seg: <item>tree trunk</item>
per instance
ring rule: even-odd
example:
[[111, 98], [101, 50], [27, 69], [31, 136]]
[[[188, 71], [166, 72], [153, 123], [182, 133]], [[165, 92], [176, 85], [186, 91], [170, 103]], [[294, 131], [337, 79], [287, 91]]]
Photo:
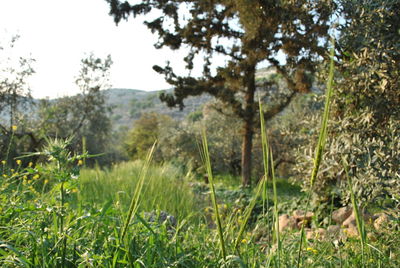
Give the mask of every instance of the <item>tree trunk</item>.
[[253, 120], [246, 120], [244, 123], [242, 147], [242, 184], [244, 186], [250, 186], [251, 184], [251, 178], [252, 148], [253, 126]]
[[253, 127], [253, 123], [255, 114], [254, 103], [254, 96], [256, 88], [255, 81], [255, 65], [249, 68], [246, 73], [246, 91], [244, 100], [245, 102], [244, 116], [243, 118], [244, 122], [243, 129], [242, 152], [242, 175], [242, 186], [251, 186], [252, 156], [252, 149]]

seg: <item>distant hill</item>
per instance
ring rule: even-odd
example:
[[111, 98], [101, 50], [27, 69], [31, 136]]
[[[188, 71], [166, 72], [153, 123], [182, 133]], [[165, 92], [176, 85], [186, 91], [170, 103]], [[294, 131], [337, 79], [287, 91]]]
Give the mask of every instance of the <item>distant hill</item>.
[[[105, 96], [106, 104], [112, 108], [112, 112], [111, 117], [115, 130], [122, 128], [131, 128], [136, 120], [144, 113], [153, 112], [170, 116], [176, 120], [182, 120], [189, 114], [201, 108], [202, 105], [214, 98], [206, 93], [195, 97], [189, 97], [184, 100], [185, 108], [181, 111], [177, 108], [170, 108], [159, 100], [159, 94], [165, 91], [172, 93], [172, 89], [160, 91], [146, 91], [134, 89], [118, 88], [111, 88], [106, 90], [102, 91]], [[257, 70], [257, 79], [265, 78], [276, 72], [273, 68], [269, 67]], [[22, 110], [26, 111], [28, 115], [35, 115], [36, 109], [34, 105], [29, 105]], [[0, 121], [8, 120], [8, 114], [4, 112], [0, 114]], [[31, 103], [38, 103], [39, 99], [33, 99]]]
[[140, 117], [142, 113], [154, 112], [170, 116], [176, 120], [181, 120], [186, 117], [190, 113], [199, 109], [203, 104], [212, 99], [212, 97], [206, 94], [199, 96], [187, 98], [184, 102], [186, 107], [181, 111], [177, 108], [168, 108], [165, 103], [162, 103], [159, 99], [159, 94], [164, 91], [146, 91], [131, 89], [112, 88], [107, 90], [103, 91], [106, 100], [106, 104], [113, 108], [112, 116], [111, 117], [113, 121], [115, 130], [121, 127], [126, 127], [131, 128], [135, 120], [136, 120]]

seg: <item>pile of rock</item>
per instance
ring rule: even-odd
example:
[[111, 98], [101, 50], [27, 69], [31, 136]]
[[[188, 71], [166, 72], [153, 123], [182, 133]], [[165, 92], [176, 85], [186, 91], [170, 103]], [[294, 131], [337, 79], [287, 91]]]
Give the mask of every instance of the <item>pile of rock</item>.
[[[281, 232], [291, 230], [300, 230], [304, 224], [305, 231], [307, 239], [315, 239], [336, 238], [355, 237], [359, 236], [355, 213], [351, 207], [343, 207], [332, 212], [332, 221], [337, 224], [328, 226], [326, 229], [322, 228], [311, 228], [311, 220], [314, 215], [312, 212], [306, 212], [299, 210], [294, 211], [292, 217], [285, 213], [279, 217], [279, 229]], [[377, 232], [382, 231], [382, 228], [387, 225], [391, 221], [389, 216], [384, 213], [380, 213], [371, 215], [365, 211], [359, 211], [364, 221], [364, 223], [372, 225]]]

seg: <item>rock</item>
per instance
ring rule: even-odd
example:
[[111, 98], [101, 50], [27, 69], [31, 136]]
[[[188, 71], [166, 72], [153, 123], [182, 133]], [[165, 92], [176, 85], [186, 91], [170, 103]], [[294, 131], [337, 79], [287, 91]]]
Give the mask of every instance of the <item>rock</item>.
[[317, 228], [319, 229], [315, 230], [315, 238], [319, 240], [325, 239], [327, 232], [324, 228]]
[[382, 229], [386, 226], [387, 226], [390, 221], [389, 217], [388, 215], [384, 213], [381, 213], [373, 216], [377, 216], [373, 224], [374, 228], [378, 231], [382, 231]]
[[302, 221], [306, 220], [306, 221], [310, 222], [312, 218], [314, 215], [314, 213], [312, 212], [305, 212], [301, 210], [295, 210], [293, 213], [293, 217], [298, 221]]
[[327, 234], [332, 237], [336, 237], [341, 234], [341, 229], [339, 225], [330, 225], [332, 226], [328, 226], [327, 230]]
[[[355, 213], [354, 212], [341, 224], [345, 227], [355, 226], [356, 227], [357, 225]], [[366, 212], [361, 212], [360, 210], [360, 213], [362, 216], [364, 223], [373, 223], [371, 222], [372, 218], [371, 215], [370, 215]]]
[[373, 242], [377, 241], [377, 238], [374, 233], [367, 233], [368, 240]]
[[156, 211], [151, 211], [153, 212], [145, 212], [145, 217], [147, 218], [148, 222], [152, 222], [154, 223], [156, 222], [160, 224], [164, 224], [166, 225], [168, 229], [175, 228], [177, 224], [176, 218], [173, 216], [164, 211], [160, 211], [159, 215]]
[[352, 226], [356, 227], [357, 225], [356, 220], [356, 218], [353, 212], [342, 224], [345, 227], [349, 228], [350, 227], [354, 227]]
[[306, 229], [305, 232], [307, 240], [315, 239], [314, 238], [314, 231], [311, 229]]
[[341, 225], [352, 213], [352, 208], [348, 207], [341, 207], [343, 208], [339, 208], [339, 209], [332, 212], [332, 220], [338, 224], [339, 225]]
[[309, 229], [307, 229], [305, 230], [306, 234], [306, 238], [309, 240], [314, 239], [318, 240], [322, 240], [326, 238], [327, 231], [326, 230], [322, 228], [319, 228], [315, 230]]
[[351, 225], [347, 228], [343, 230], [345, 231], [343, 231], [346, 235], [348, 237], [357, 237], [359, 236], [358, 231], [356, 226]]
[[297, 228], [300, 229], [303, 227], [303, 223], [306, 228], [310, 227], [309, 225], [309, 221], [305, 220], [301, 220], [303, 221], [298, 221], [297, 224]]
[[298, 229], [297, 223], [295, 218], [290, 216], [286, 214], [282, 214], [284, 215], [279, 216], [279, 231], [283, 231], [291, 229], [291, 230], [296, 229]]

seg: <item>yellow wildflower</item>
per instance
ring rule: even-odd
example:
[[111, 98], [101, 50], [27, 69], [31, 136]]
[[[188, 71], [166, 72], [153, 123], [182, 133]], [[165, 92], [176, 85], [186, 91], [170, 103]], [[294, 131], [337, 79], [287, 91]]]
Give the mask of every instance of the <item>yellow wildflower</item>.
[[247, 242], [247, 240], [246, 239], [242, 239], [241, 243], [242, 242], [244, 244], [248, 243]]
[[78, 164], [79, 166], [83, 165], [83, 161], [82, 160], [78, 160]]
[[31, 162], [29, 162], [28, 167], [32, 167], [33, 165], [33, 163]]
[[10, 169], [11, 172], [13, 173], [15, 170], [14, 169]]
[[23, 162], [19, 159], [17, 160], [16, 161], [17, 165], [21, 165], [22, 163]]
[[39, 178], [40, 176], [37, 174], [33, 176], [34, 181], [35, 180]]
[[46, 179], [45, 181], [44, 179], [44, 184], [47, 184], [48, 183], [48, 179]]
[[12, 126], [12, 131], [16, 131], [17, 130], [17, 126], [15, 125]]
[[319, 251], [313, 248], [309, 247], [306, 249], [306, 250], [315, 254], [319, 253], [317, 252]]
[[5, 178], [7, 178], [7, 175], [5, 174], [1, 175]]
[[0, 162], [4, 165], [7, 163], [5, 162], [7, 161], [3, 160]]

